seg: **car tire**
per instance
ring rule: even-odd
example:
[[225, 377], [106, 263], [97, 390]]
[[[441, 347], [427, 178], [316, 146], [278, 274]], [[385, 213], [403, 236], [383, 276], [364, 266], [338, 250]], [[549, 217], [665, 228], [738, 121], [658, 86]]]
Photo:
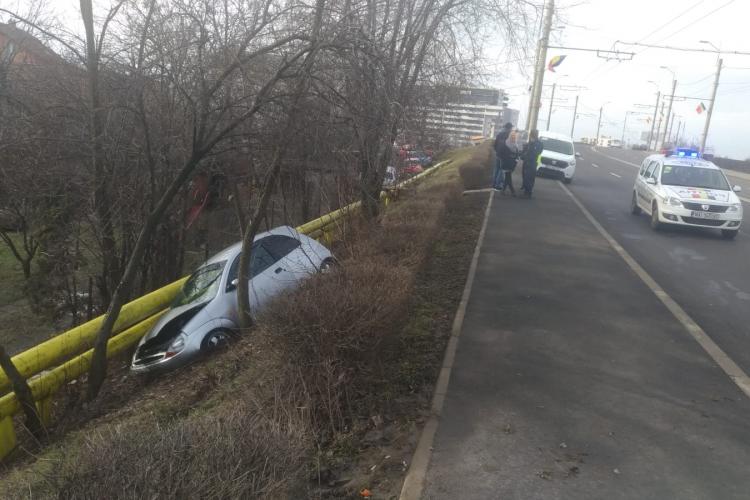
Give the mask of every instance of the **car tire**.
[[201, 343], [201, 351], [208, 353], [226, 348], [232, 339], [232, 335], [230, 331], [225, 329], [218, 329], [210, 332], [205, 336]]
[[338, 262], [333, 258], [326, 258], [321, 264], [320, 268], [320, 272], [324, 274], [332, 271], [338, 267]]
[[634, 215], [640, 215], [642, 212], [642, 210], [638, 204], [636, 194], [637, 193], [633, 192], [631, 204], [631, 213]]
[[738, 235], [739, 231], [737, 230], [721, 230], [722, 236], [725, 239], [729, 240], [733, 240]]
[[652, 229], [657, 230], [657, 232], [660, 228], [661, 230], [662, 224], [659, 220], [658, 211], [658, 205], [655, 201], [652, 206], [651, 223], [651, 225]]

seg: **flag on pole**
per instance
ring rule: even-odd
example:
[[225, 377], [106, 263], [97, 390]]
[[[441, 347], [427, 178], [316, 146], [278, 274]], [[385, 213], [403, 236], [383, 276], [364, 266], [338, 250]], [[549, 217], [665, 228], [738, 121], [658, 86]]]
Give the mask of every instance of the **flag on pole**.
[[702, 102], [697, 106], [696, 111], [699, 115], [700, 114], [704, 111], [706, 110], [706, 109], [705, 105]]
[[564, 55], [558, 55], [560, 56], [555, 56], [549, 61], [548, 68], [549, 71], [554, 72], [554, 68], [558, 66], [565, 60], [566, 56]]

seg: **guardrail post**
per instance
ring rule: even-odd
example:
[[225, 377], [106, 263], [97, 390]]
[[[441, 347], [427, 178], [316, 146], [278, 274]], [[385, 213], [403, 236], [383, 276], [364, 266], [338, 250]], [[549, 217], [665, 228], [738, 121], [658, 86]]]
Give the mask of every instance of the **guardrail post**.
[[16, 438], [12, 416], [5, 416], [0, 418], [0, 460], [4, 459], [16, 446]]
[[39, 417], [40, 420], [45, 427], [48, 427], [51, 421], [52, 397], [47, 397], [36, 402], [36, 406]]

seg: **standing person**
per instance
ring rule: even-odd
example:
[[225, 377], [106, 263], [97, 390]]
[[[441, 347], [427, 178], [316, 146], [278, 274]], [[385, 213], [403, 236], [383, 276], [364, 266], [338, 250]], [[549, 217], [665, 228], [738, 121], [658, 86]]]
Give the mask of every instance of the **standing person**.
[[503, 160], [502, 168], [504, 175], [504, 184], [502, 189], [503, 195], [509, 187], [512, 197], [516, 196], [512, 178], [512, 174], [516, 167], [518, 156], [518, 148], [516, 144], [516, 139], [515, 134], [511, 134], [506, 141], [506, 147], [509, 152], [509, 157]]
[[500, 133], [497, 134], [494, 144], [494, 148], [496, 155], [496, 160], [495, 169], [493, 175], [493, 188], [497, 191], [503, 190], [504, 180], [504, 166], [508, 165], [512, 161], [512, 152], [508, 145], [508, 141], [510, 137], [510, 133], [513, 127], [512, 123], [506, 123]]
[[529, 133], [529, 140], [521, 152], [521, 158], [523, 162], [522, 172], [523, 184], [522, 188], [524, 192], [523, 197], [527, 198], [531, 198], [535, 182], [538, 160], [543, 150], [543, 145], [539, 138], [539, 131], [535, 129]]

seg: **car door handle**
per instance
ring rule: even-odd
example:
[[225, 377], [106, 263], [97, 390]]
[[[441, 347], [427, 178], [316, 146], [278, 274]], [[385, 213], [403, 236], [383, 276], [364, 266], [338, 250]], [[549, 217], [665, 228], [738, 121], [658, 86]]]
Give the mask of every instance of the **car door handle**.
[[285, 270], [281, 267], [277, 267], [279, 268], [276, 268], [274, 272], [276, 273], [274, 274], [278, 274]]

